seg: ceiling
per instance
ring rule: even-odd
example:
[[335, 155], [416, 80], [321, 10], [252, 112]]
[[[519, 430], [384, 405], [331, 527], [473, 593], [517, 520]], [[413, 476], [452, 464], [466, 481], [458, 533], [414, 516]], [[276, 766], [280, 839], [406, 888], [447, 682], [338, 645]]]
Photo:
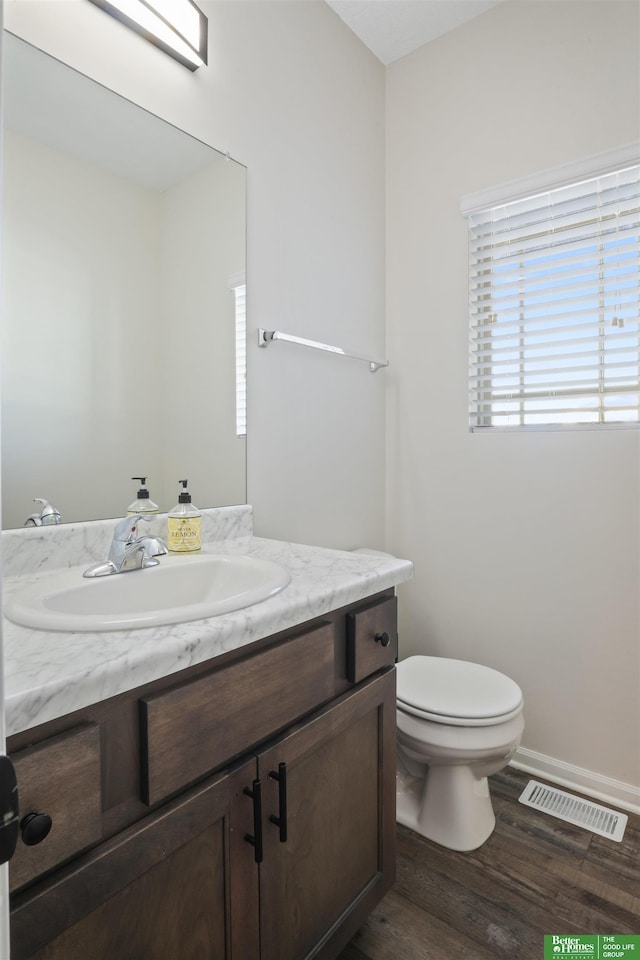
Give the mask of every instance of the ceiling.
[[387, 65], [428, 42], [452, 30], [505, 0], [325, 0], [338, 15], [383, 64]]

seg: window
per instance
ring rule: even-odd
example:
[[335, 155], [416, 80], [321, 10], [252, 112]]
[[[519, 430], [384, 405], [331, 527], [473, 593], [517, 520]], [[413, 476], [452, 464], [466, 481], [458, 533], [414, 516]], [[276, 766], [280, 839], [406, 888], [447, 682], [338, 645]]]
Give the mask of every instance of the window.
[[640, 277], [640, 168], [636, 146], [630, 153], [636, 158], [592, 177], [584, 176], [545, 190], [532, 190], [528, 195], [471, 209], [473, 197], [463, 202], [463, 212], [468, 216], [469, 234], [471, 358], [470, 365], [470, 425], [472, 429], [503, 426], [639, 423], [640, 371], [640, 331], [638, 313]]
[[236, 406], [236, 437], [246, 437], [247, 425], [246, 372], [246, 284], [244, 274], [239, 274], [230, 278], [229, 285], [234, 294], [235, 344], [235, 384]]

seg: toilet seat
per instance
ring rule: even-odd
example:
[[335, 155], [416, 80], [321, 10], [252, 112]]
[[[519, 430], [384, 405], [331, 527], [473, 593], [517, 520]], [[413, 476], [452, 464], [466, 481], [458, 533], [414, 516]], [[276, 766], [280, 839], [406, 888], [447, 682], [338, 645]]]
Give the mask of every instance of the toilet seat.
[[431, 722], [456, 726], [488, 726], [505, 722], [518, 715], [522, 711], [523, 701], [522, 692], [517, 684], [507, 676], [491, 668], [471, 662], [430, 656], [413, 656], [397, 664], [397, 707], [401, 711]]

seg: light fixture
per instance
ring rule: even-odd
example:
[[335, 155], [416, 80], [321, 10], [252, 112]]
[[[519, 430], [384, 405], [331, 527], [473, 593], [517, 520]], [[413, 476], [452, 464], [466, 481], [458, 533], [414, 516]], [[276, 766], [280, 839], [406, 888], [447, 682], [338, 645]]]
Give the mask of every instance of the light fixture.
[[142, 35], [146, 39], [166, 52], [191, 70], [195, 70], [200, 66], [207, 63], [207, 18], [192, 0], [90, 0], [90, 1]]

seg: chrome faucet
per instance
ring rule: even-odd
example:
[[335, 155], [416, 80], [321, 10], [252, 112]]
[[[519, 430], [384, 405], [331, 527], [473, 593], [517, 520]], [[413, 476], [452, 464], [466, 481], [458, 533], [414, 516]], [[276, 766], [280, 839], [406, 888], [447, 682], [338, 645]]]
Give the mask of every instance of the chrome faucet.
[[149, 522], [152, 518], [139, 514], [120, 520], [115, 528], [107, 562], [96, 564], [84, 572], [83, 576], [90, 578], [122, 573], [158, 565], [157, 557], [168, 553], [166, 545], [159, 537], [138, 537], [137, 526], [140, 520]]
[[59, 524], [62, 518], [59, 510], [50, 504], [47, 500], [40, 498], [34, 498], [33, 502], [42, 504], [40, 513], [35, 513], [29, 516], [25, 522], [24, 526], [38, 526]]

